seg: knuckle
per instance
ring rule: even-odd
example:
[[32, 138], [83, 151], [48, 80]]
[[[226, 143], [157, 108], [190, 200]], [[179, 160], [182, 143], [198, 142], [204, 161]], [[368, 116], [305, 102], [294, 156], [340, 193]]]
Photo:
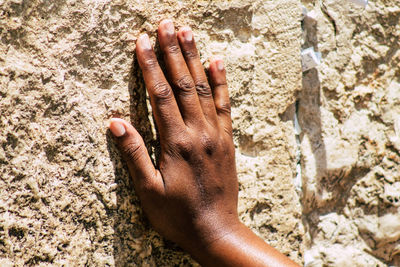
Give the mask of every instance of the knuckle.
[[200, 96], [211, 97], [212, 95], [210, 86], [206, 82], [202, 81], [198, 82], [197, 82], [195, 86], [197, 93]]
[[198, 52], [191, 49], [188, 50], [183, 50], [184, 57], [191, 60], [193, 59], [197, 59], [198, 57]]
[[151, 70], [156, 68], [158, 64], [158, 62], [156, 58], [152, 57], [150, 57], [146, 58], [143, 62], [143, 68], [146, 70]]
[[226, 82], [226, 78], [225, 75], [223, 81], [219, 81], [221, 82], [217, 85], [221, 86], [228, 87], [227, 80]]
[[171, 90], [169, 86], [169, 85], [164, 82], [161, 82], [154, 84], [152, 88], [151, 88], [154, 96], [158, 99], [168, 99], [171, 95]]
[[184, 135], [177, 135], [176, 138], [171, 139], [170, 141], [167, 149], [168, 153], [175, 157], [177, 157], [182, 158], [187, 160], [191, 158], [192, 153], [194, 149], [194, 145], [190, 138], [188, 136]]
[[131, 141], [123, 146], [122, 149], [123, 154], [126, 156], [129, 161], [135, 162], [143, 155], [143, 151], [141, 142], [137, 141]]
[[204, 151], [209, 155], [211, 155], [215, 153], [218, 147], [219, 142], [217, 137], [211, 135], [207, 133], [203, 133], [200, 137], [200, 143], [203, 151]]
[[182, 139], [175, 142], [175, 146], [180, 153], [184, 155], [186, 154], [190, 154], [193, 150], [193, 144], [190, 140], [183, 138]]
[[181, 91], [186, 92], [192, 92], [194, 87], [195, 87], [194, 84], [193, 79], [188, 75], [184, 75], [176, 81], [176, 85]]
[[166, 48], [166, 52], [172, 54], [176, 54], [181, 53], [181, 49], [180, 49], [179, 45], [173, 43], [169, 45]]
[[230, 102], [221, 102], [223, 103], [219, 103], [216, 107], [219, 113], [231, 114], [231, 107]]
[[227, 87], [228, 85], [226, 79], [226, 77], [223, 77], [225, 78], [221, 80], [214, 83], [214, 86], [217, 87]]

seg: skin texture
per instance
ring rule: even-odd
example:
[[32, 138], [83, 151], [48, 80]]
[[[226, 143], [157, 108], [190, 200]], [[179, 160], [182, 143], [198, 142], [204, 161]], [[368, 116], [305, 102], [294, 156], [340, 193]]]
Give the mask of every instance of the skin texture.
[[161, 147], [161, 154], [158, 167], [153, 165], [141, 137], [132, 125], [121, 119], [111, 119], [110, 130], [115, 136], [123, 156], [127, 162], [138, 195], [144, 210], [154, 228], [166, 238], [175, 242], [188, 252], [203, 266], [298, 266], [289, 259], [268, 245], [239, 221], [237, 212], [238, 188], [231, 120], [229, 96], [225, 70], [222, 59], [212, 59], [209, 69], [209, 82], [200, 61], [191, 29], [185, 26], [176, 32], [172, 20], [163, 20], [158, 27], [158, 38], [163, 55], [167, 73], [161, 70], [147, 34], [140, 35], [137, 42], [137, 57], [151, 101], [155, 119], [159, 132]]

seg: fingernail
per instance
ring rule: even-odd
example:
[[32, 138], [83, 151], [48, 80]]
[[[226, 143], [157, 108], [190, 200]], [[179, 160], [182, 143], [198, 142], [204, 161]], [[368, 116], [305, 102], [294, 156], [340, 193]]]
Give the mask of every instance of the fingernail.
[[222, 59], [218, 59], [216, 63], [217, 67], [217, 68], [219, 71], [223, 71], [224, 69], [224, 65]]
[[143, 34], [139, 36], [138, 41], [141, 48], [147, 50], [151, 50], [151, 45], [149, 37], [147, 34]]
[[171, 35], [175, 33], [175, 30], [174, 25], [172, 21], [173, 20], [167, 19], [162, 22], [163, 26], [163, 28], [166, 32], [167, 33]]
[[193, 40], [193, 35], [192, 31], [190, 27], [184, 27], [182, 30], [183, 36], [185, 40], [185, 41], [190, 42]]
[[123, 136], [126, 132], [126, 130], [124, 126], [121, 122], [116, 119], [111, 119], [110, 125], [109, 128], [111, 132], [112, 132], [114, 136], [119, 137]]

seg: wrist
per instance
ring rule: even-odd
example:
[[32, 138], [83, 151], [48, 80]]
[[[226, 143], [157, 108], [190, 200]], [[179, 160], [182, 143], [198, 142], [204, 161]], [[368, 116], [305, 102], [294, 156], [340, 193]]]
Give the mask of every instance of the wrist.
[[247, 227], [242, 224], [238, 218], [237, 214], [231, 216], [227, 216], [221, 219], [216, 216], [202, 216], [202, 220], [200, 220], [194, 224], [194, 230], [192, 235], [186, 236], [181, 244], [182, 248], [191, 254], [193, 258], [194, 258], [201, 262], [201, 258], [209, 255], [213, 253], [213, 248], [214, 244], [230, 235], [234, 235], [238, 232], [243, 231], [243, 229]]
[[235, 251], [231, 251], [232, 240], [241, 240], [245, 233], [250, 230], [238, 220], [238, 221], [234, 223], [229, 225], [229, 227], [220, 230], [213, 238], [208, 240], [202, 248], [192, 252], [189, 252], [195, 260], [197, 260], [203, 267], [210, 266], [217, 266], [221, 267], [228, 266], [235, 266], [225, 261], [227, 259], [226, 255], [230, 253], [235, 253]]
[[213, 266], [223, 267], [226, 266], [258, 266], [262, 267], [269, 266], [299, 266], [282, 254], [267, 244], [247, 227], [238, 221], [229, 227], [230, 228], [219, 232], [219, 236], [212, 240], [204, 247], [194, 251], [189, 251], [194, 258], [204, 267]]
[[235, 220], [231, 220], [227, 223], [210, 223], [211, 229], [206, 230], [205, 234], [200, 238], [199, 238], [193, 242], [184, 248], [191, 256], [203, 266], [213, 266], [212, 262], [219, 262], [219, 258], [221, 257], [221, 250], [224, 250], [226, 241], [234, 239], [234, 240], [238, 240], [245, 232], [250, 231], [244, 224], [240, 222], [238, 218]]

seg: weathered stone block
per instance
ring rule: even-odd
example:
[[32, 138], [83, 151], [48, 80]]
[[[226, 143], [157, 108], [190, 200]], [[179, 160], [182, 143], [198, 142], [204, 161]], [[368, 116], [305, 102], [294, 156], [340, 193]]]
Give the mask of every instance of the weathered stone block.
[[147, 31], [155, 43], [157, 23], [164, 17], [174, 18], [178, 26], [189, 25], [194, 30], [203, 62], [213, 55], [221, 55], [226, 61], [233, 109], [234, 130], [240, 185], [240, 215], [242, 220], [271, 244], [298, 262], [302, 261], [303, 230], [301, 224], [301, 205], [294, 188], [296, 146], [293, 128], [294, 103], [297, 91], [301, 89], [300, 37], [301, 35], [299, 1], [133, 1], [96, 1], [2, 0], [0, 4], [0, 189], [0, 264], [31, 265], [110, 266], [191, 266], [196, 264], [186, 254], [153, 232], [143, 216], [126, 169], [107, 130], [107, 122], [113, 115], [129, 119], [143, 135], [152, 154], [157, 153], [157, 142], [140, 71], [135, 60], [135, 41], [139, 33]]

